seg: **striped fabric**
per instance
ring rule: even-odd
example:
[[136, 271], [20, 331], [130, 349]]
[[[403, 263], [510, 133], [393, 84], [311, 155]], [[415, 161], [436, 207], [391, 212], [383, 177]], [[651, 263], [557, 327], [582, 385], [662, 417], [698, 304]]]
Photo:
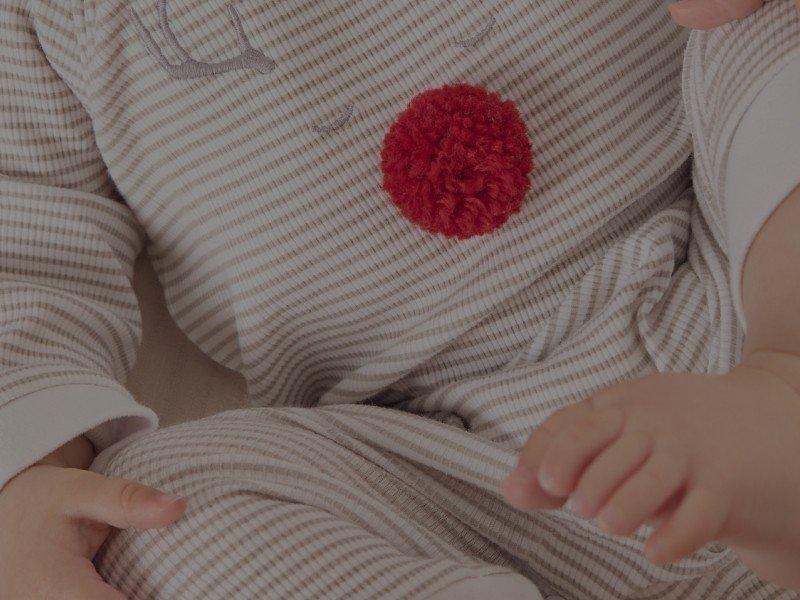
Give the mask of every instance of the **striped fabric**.
[[[167, 428], [141, 437], [116, 454], [104, 470], [107, 474], [135, 478], [191, 497], [187, 516], [167, 530], [118, 533], [105, 545], [96, 561], [102, 576], [130, 598], [197, 599], [340, 599], [427, 598], [471, 580], [517, 572], [533, 581], [546, 599], [555, 594], [564, 599], [705, 599], [733, 600], [792, 599], [800, 596], [761, 583], [728, 553], [707, 549], [664, 570], [650, 565], [642, 555], [640, 541], [616, 539], [599, 532], [591, 524], [565, 512], [529, 516], [509, 508], [497, 497], [497, 488], [514, 461], [512, 454], [460, 428], [421, 417], [409, 418], [387, 408], [351, 405], [310, 409], [290, 407], [242, 409]], [[456, 593], [437, 597], [460, 600]]]
[[[97, 563], [105, 578], [134, 598], [421, 598], [471, 578], [515, 572], [566, 598], [796, 598], [757, 580], [727, 550], [713, 545], [668, 568], [650, 565], [640, 553], [644, 530], [634, 539], [613, 539], [565, 510], [525, 516], [503, 505], [496, 490], [529, 432], [551, 412], [613, 382], [655, 370], [725, 371], [736, 360], [741, 337], [732, 306], [720, 219], [714, 144], [724, 140], [686, 117], [681, 100], [681, 68], [686, 40], [656, 0], [556, 0], [238, 1], [230, 12], [222, 0], [9, 0], [0, 5], [0, 108], [4, 135], [0, 139], [0, 323], [0, 440], [32, 434], [35, 400], [47, 388], [92, 384], [115, 394], [114, 414], [97, 421], [99, 407], [66, 398], [38, 421], [52, 446], [111, 417], [119, 419], [90, 433], [101, 448], [149, 418], [119, 387], [134, 355], [138, 326], [128, 277], [144, 231], [174, 319], [211, 358], [244, 374], [253, 408], [147, 434], [112, 457], [105, 471], [192, 496], [190, 515], [170, 530], [118, 534]], [[492, 235], [460, 241], [429, 235], [402, 218], [380, 189], [380, 146], [387, 127], [412, 97], [425, 89], [457, 81], [485, 86], [518, 104], [537, 156], [532, 188], [520, 212]], [[769, 40], [776, 26], [797, 29], [788, 3], [775, 1], [760, 17], [692, 41], [685, 81], [706, 77], [706, 58], [727, 47], [744, 61], [752, 43], [762, 48], [753, 78], [743, 79], [736, 61], [716, 60], [714, 77], [687, 91], [692, 115], [707, 124], [716, 110], [725, 115], [726, 89], [754, 89], [792, 48]], [[698, 134], [697, 203], [690, 176], [691, 130]], [[83, 421], [70, 430], [59, 417], [78, 414]], [[47, 449], [35, 448], [22, 458], [32, 462]], [[248, 47], [262, 58], [243, 60]]]

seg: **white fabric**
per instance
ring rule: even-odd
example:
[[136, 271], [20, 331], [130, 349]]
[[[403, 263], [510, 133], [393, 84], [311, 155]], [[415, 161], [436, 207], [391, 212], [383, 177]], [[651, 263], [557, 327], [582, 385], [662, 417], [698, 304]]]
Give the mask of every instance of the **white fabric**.
[[748, 250], [763, 225], [778, 206], [800, 182], [800, 54], [778, 72], [756, 97], [742, 118], [733, 139], [728, 159], [725, 183], [725, 191], [728, 208], [727, 235], [733, 298], [738, 315], [743, 325], [746, 323], [742, 302], [741, 284], [744, 265]]
[[0, 487], [18, 472], [57, 448], [84, 430], [97, 449], [101, 451], [136, 431], [146, 432], [155, 429], [157, 417], [151, 410], [137, 403], [128, 395], [123, 394], [115, 389], [88, 385], [71, 385], [47, 388], [27, 395], [22, 402], [10, 403], [0, 408]]

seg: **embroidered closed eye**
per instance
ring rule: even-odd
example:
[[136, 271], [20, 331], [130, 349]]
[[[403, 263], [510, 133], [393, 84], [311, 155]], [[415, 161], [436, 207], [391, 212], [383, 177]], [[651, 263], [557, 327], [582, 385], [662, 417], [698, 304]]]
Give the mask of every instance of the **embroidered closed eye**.
[[474, 48], [490, 34], [496, 24], [496, 19], [491, 16], [489, 23], [484, 28], [472, 35], [461, 39], [456, 42], [456, 45], [462, 48], [467, 49]]
[[271, 72], [276, 66], [275, 61], [253, 47], [245, 34], [239, 14], [233, 5], [227, 5], [230, 20], [236, 32], [240, 54], [236, 57], [216, 62], [205, 62], [194, 59], [179, 42], [168, 21], [166, 0], [158, 0], [158, 24], [162, 34], [170, 48], [180, 59], [180, 63], [174, 64], [167, 59], [134, 9], [130, 9], [131, 17], [143, 44], [147, 50], [169, 75], [176, 79], [189, 79], [244, 69], [252, 69], [264, 74]]
[[[139, 37], [146, 50], [159, 65], [174, 79], [191, 79], [219, 74], [231, 71], [250, 69], [267, 75], [276, 68], [276, 62], [261, 51], [253, 47], [245, 33], [239, 13], [232, 4], [227, 5], [230, 21], [236, 33], [239, 53], [236, 57], [215, 62], [207, 62], [198, 60], [192, 57], [179, 41], [169, 22], [167, 11], [167, 0], [157, 0], [157, 24], [163, 38], [172, 52], [180, 61], [176, 63], [170, 62], [151, 34], [134, 8], [129, 8], [130, 16]], [[355, 112], [355, 105], [347, 104], [343, 108], [340, 116], [328, 124], [314, 123], [310, 126], [313, 131], [319, 134], [329, 133], [341, 129], [351, 121]], [[496, 19], [492, 16], [486, 26], [474, 34], [457, 40], [456, 45], [465, 49], [474, 48], [489, 35], [496, 25]]]
[[[311, 129], [317, 133], [328, 133], [340, 129], [350, 121], [354, 113], [354, 105], [348, 103], [344, 108], [341, 116], [328, 125], [312, 124]], [[490, 34], [496, 24], [496, 19], [492, 16], [487, 26], [471, 36], [461, 39], [455, 44], [465, 49], [469, 49], [475, 47]]]
[[349, 122], [354, 113], [354, 104], [348, 104], [343, 108], [342, 115], [330, 124], [326, 125], [321, 125], [315, 124], [311, 126], [314, 132], [321, 133], [327, 133], [339, 129]]

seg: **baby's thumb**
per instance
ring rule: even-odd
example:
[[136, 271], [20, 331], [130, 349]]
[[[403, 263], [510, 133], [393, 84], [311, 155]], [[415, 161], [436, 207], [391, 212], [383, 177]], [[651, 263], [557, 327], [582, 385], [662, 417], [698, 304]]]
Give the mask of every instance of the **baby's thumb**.
[[115, 478], [109, 478], [90, 471], [77, 471], [76, 478], [66, 489], [66, 507], [68, 515], [107, 524], [117, 528], [138, 528], [142, 529], [166, 526], [176, 521], [184, 514], [187, 504], [185, 499], [167, 494], [131, 481]]

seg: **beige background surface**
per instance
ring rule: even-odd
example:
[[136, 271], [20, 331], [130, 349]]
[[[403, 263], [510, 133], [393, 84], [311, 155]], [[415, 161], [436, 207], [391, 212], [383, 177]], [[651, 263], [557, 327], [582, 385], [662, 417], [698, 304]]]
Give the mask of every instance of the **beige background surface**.
[[136, 264], [134, 286], [141, 306], [143, 323], [143, 338], [136, 364], [128, 381], [127, 385], [138, 401], [154, 410], [160, 417], [162, 426], [205, 416], [228, 409], [246, 406], [244, 379], [238, 374], [216, 363], [206, 356], [184, 335], [171, 318], [166, 307], [162, 290], [147, 256], [143, 252]]

